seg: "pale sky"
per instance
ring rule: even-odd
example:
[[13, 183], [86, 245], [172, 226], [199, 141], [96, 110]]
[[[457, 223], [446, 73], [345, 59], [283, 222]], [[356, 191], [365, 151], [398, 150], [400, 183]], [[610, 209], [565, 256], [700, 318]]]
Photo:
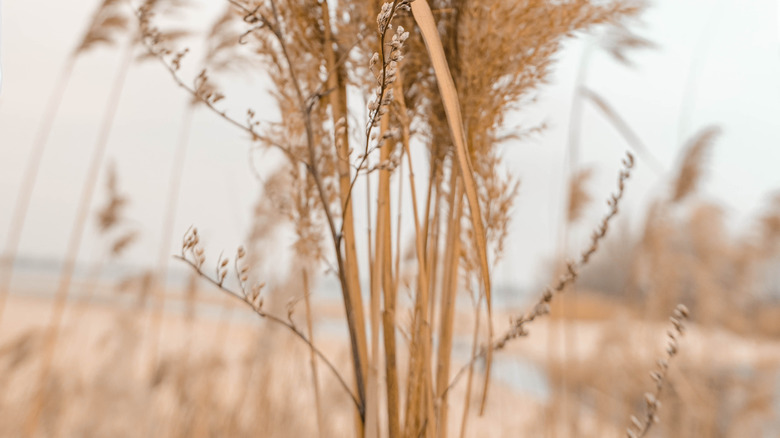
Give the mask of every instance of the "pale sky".
[[[723, 131], [710, 158], [704, 193], [724, 204], [736, 223], [742, 224], [760, 209], [768, 194], [780, 186], [780, 17], [777, 0], [656, 0], [635, 31], [658, 44], [658, 49], [633, 53], [634, 69], [620, 65], [595, 48], [587, 72], [587, 85], [608, 99], [668, 170], [674, 168], [682, 140], [707, 124], [719, 124]], [[15, 1], [2, 4], [2, 40], [3, 85], [0, 97], [0, 239], [5, 239], [16, 194], [42, 114], [63, 64], [98, 1]], [[526, 286], [542, 279], [544, 263], [553, 254], [561, 204], [562, 161], [574, 84], [583, 51], [596, 37], [586, 35], [565, 45], [550, 84], [541, 90], [539, 103], [506, 120], [526, 125], [545, 120], [551, 128], [536, 138], [505, 147], [507, 169], [522, 179], [506, 257], [495, 273], [496, 284]], [[148, 61], [135, 66], [128, 74], [107, 156], [116, 163], [122, 188], [132, 200], [127, 215], [137, 221], [143, 236], [125, 258], [129, 263], [154, 264], [157, 258], [165, 189], [187, 98], [158, 63]], [[98, 49], [79, 59], [49, 141], [22, 239], [21, 255], [34, 258], [62, 258], [87, 160], [94, 143], [109, 90], [120, 61], [121, 49]], [[243, 134], [203, 109], [195, 115], [172, 251], [189, 224], [200, 227], [209, 252], [230, 251], [241, 244], [249, 225], [257, 185], [247, 163], [248, 145]], [[582, 162], [596, 166], [596, 175], [589, 187], [596, 201], [585, 216], [574, 244], [585, 238], [605, 209], [603, 201], [614, 189], [619, 163], [627, 146], [617, 132], [596, 109], [586, 103], [582, 135]], [[642, 206], [667, 188], [641, 161], [628, 189], [624, 216], [635, 226], [642, 222]], [[271, 101], [263, 94], [261, 81], [240, 80], [228, 86], [227, 108], [239, 118], [249, 105], [265, 117], [274, 117]], [[79, 259], [87, 262], [100, 255], [93, 226], [88, 232]], [[214, 0], [204, 4], [192, 20], [201, 28], [223, 5]], [[103, 201], [102, 180], [94, 205]], [[357, 211], [365, 211], [365, 205], [356, 204]]]

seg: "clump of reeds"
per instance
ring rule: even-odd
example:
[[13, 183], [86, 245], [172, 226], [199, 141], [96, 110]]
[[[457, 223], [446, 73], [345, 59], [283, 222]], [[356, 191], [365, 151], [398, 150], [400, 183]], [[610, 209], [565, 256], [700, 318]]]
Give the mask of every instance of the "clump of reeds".
[[[531, 0], [521, 8], [501, 2], [398, 0], [381, 5], [371, 2], [341, 2], [333, 8], [325, 0], [315, 7], [299, 2], [272, 0], [264, 2], [230, 1], [244, 20], [246, 31], [234, 42], [249, 45], [268, 70], [282, 122], [262, 126], [250, 108], [244, 121], [218, 108], [224, 97], [214, 86], [206, 69], [189, 86], [179, 75], [188, 50], [171, 48], [152, 22], [153, 12], [146, 4], [139, 11], [143, 40], [152, 55], [162, 60], [180, 87], [264, 147], [279, 150], [285, 159], [285, 213], [297, 235], [296, 258], [310, 264], [326, 263], [339, 280], [351, 348], [352, 376], [348, 379], [288, 314], [286, 318], [265, 309], [262, 282], [250, 281], [246, 250], [240, 249], [232, 260], [220, 255], [212, 272], [195, 228], [185, 234], [180, 257], [213, 283], [265, 319], [283, 327], [306, 343], [315, 356], [327, 366], [353, 401], [358, 433], [376, 437], [385, 426], [390, 436], [448, 435], [447, 413], [454, 313], [457, 291], [465, 286], [475, 291], [477, 315], [484, 311], [487, 331], [479, 350], [486, 361], [479, 412], [485, 410], [493, 351], [524, 332], [524, 322], [514, 324], [509, 334], [494, 340], [491, 267], [501, 256], [518, 182], [510, 173], [495, 172], [502, 162], [497, 146], [504, 138], [498, 133], [507, 111], [529, 100], [550, 73], [552, 58], [566, 35], [595, 25], [612, 23], [641, 9], [628, 1], [564, 3]], [[393, 236], [393, 213], [402, 214], [390, 201], [390, 180], [404, 167], [409, 181], [398, 181], [411, 195], [412, 211], [406, 216], [415, 237], [411, 249], [414, 281], [404, 284], [398, 258], [402, 251], [399, 231]], [[609, 200], [610, 211], [595, 232], [590, 246], [569, 268], [562, 285], [570, 283], [595, 252], [617, 210], [633, 160], [629, 155], [619, 179], [619, 192]], [[410, 291], [407, 375], [399, 374], [399, 291]], [[425, 141], [430, 159], [424, 197], [419, 200], [411, 142], [415, 137]], [[367, 123], [355, 141], [347, 92], [355, 86], [367, 93]], [[364, 242], [355, 230], [355, 188], [366, 189], [370, 230]], [[370, 279], [368, 306], [364, 305], [360, 279], [366, 273]], [[480, 37], [485, 26], [499, 28], [498, 39]], [[357, 246], [366, 244], [372, 257], [358, 261]], [[433, 338], [447, 339], [436, 347]], [[439, 213], [447, 207], [451, 219]], [[443, 12], [435, 19], [431, 8]], [[450, 248], [463, 248], [448, 256]], [[509, 30], [522, 28], [521, 36]], [[350, 42], [355, 31], [361, 36]]]

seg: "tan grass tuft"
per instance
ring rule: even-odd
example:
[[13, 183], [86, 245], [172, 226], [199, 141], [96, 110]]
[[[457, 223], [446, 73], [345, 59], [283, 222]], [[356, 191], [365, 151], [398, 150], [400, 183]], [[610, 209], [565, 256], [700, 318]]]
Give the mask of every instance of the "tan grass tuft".
[[672, 202], [679, 202], [695, 191], [702, 178], [706, 159], [720, 131], [718, 127], [712, 126], [701, 130], [690, 139], [684, 148], [684, 153], [678, 174], [675, 180], [672, 195]]
[[570, 181], [569, 198], [569, 202], [567, 214], [567, 218], [570, 223], [578, 221], [581, 217], [584, 210], [591, 201], [592, 197], [588, 193], [585, 186], [592, 177], [593, 173], [593, 168], [588, 168], [575, 172]]

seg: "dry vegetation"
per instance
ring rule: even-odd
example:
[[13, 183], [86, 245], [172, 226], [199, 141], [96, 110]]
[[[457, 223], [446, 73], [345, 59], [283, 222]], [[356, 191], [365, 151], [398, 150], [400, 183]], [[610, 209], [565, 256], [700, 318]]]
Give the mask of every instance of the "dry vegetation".
[[[775, 392], [780, 308], [768, 299], [780, 240], [780, 201], [771, 205], [750, 235], [735, 235], [726, 228], [723, 211], [696, 195], [718, 132], [708, 127], [684, 146], [677, 174], [668, 179], [668, 194], [654, 199], [638, 235], [619, 222], [621, 201], [630, 196], [629, 177], [649, 151], [602, 98], [578, 83], [578, 96], [592, 100], [627, 138], [634, 153], [624, 157], [613, 194], [588, 192], [592, 168], [579, 169], [572, 142], [563, 244], [594, 199], [607, 198], [607, 207], [586, 248], [566, 248], [548, 287], [542, 287], [527, 309], [497, 308], [490, 273], [502, 259], [512, 214], [533, 214], [512, 210], [520, 178], [504, 167], [501, 144], [543, 131], [543, 126], [506, 127], [509, 111], [532, 103], [542, 90], [563, 42], [583, 31], [609, 33], [605, 49], [627, 64], [629, 50], [651, 46], [626, 28], [644, 7], [635, 1], [469, 0], [360, 1], [230, 0], [207, 33], [200, 62], [185, 45], [194, 36], [175, 23], [191, 5], [177, 0], [147, 0], [131, 9], [126, 2], [107, 0], [100, 5], [64, 72], [39, 136], [13, 218], [0, 279], [0, 388], [0, 435], [5, 436], [607, 436], [754, 436], [777, 433]], [[70, 299], [76, 260], [124, 76], [138, 55], [160, 63], [191, 98], [170, 174], [158, 261], [153, 268], [121, 281], [109, 304], [93, 299], [99, 289], [113, 289], [100, 276], [139, 235], [122, 210], [127, 204], [114, 166], [108, 175], [106, 200], [96, 216], [107, 253], [91, 271], [80, 302]], [[122, 43], [126, 52], [94, 151], [62, 272], [57, 278], [52, 311], [40, 299], [7, 293], [40, 155], [73, 63], [87, 49]], [[245, 133], [255, 147], [270, 151], [279, 164], [258, 181], [260, 193], [245, 245], [226, 253], [208, 251], [197, 229], [173, 230], [193, 111], [201, 106]], [[280, 115], [278, 122], [260, 121], [254, 109], [238, 116], [222, 108], [228, 98], [218, 85], [238, 73], [266, 78]], [[541, 369], [548, 392], [541, 400], [513, 387], [520, 378], [501, 371], [519, 359]], [[170, 263], [188, 264], [193, 273], [183, 289], [165, 283]], [[341, 296], [335, 301], [317, 295], [317, 285], [335, 278]], [[274, 248], [279, 230], [295, 233], [292, 248]], [[167, 244], [178, 231], [183, 233], [181, 252], [171, 259]], [[191, 79], [183, 73], [192, 60], [201, 66]], [[672, 311], [671, 328], [663, 344], [664, 321]], [[164, 309], [172, 302], [183, 308], [179, 315]], [[368, 231], [355, 226], [356, 217], [369, 224]]]

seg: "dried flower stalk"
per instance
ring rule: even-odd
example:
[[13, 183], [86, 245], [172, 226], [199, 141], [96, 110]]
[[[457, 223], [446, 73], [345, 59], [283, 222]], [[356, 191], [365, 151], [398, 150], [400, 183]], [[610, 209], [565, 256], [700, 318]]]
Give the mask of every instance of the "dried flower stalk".
[[689, 318], [689, 311], [685, 305], [679, 304], [674, 311], [670, 319], [672, 330], [668, 332], [668, 340], [665, 352], [665, 357], [657, 361], [657, 369], [649, 373], [654, 383], [654, 391], [645, 393], [644, 397], [646, 408], [646, 412], [644, 416], [641, 420], [632, 414], [631, 418], [631, 425], [627, 428], [626, 435], [629, 438], [642, 438], [648, 433], [652, 425], [660, 421], [658, 414], [661, 405], [660, 397], [669, 367], [669, 363], [678, 354], [678, 338], [684, 334], [684, 322]]

